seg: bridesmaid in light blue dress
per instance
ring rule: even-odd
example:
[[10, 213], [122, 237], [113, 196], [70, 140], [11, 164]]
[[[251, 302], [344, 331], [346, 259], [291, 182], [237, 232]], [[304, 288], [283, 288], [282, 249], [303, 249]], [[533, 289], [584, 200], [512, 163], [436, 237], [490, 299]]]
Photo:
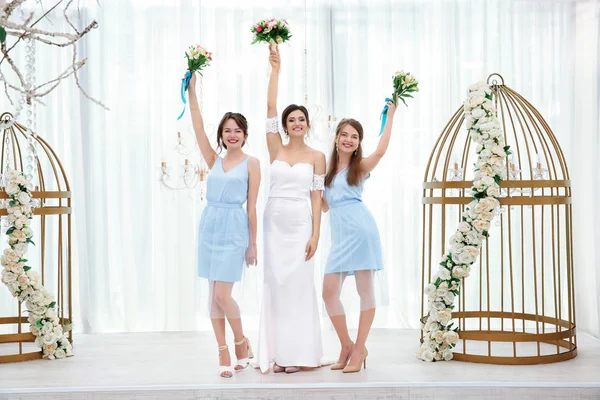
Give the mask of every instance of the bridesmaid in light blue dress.
[[[362, 366], [366, 367], [367, 350], [365, 344], [375, 315], [374, 272], [383, 269], [383, 260], [379, 233], [374, 218], [362, 201], [363, 184], [384, 155], [388, 147], [396, 108], [392, 102], [388, 102], [388, 115], [385, 127], [377, 148], [374, 153], [367, 157], [363, 157], [361, 144], [364, 136], [362, 125], [354, 119], [343, 119], [337, 126], [335, 138], [335, 147], [332, 152], [325, 181], [325, 188], [323, 200], [323, 210], [330, 213], [331, 246], [326, 265], [323, 286], [323, 297], [327, 311], [340, 341], [341, 350], [338, 362], [330, 368], [334, 370], [341, 370], [345, 373], [360, 371]], [[345, 312], [340, 299], [341, 289], [347, 275], [354, 275], [357, 291], [360, 297], [361, 310], [356, 341], [352, 342], [347, 329]]]
[[[210, 311], [213, 328], [218, 345], [219, 355], [219, 372], [222, 377], [231, 378], [234, 370], [238, 371], [246, 368], [253, 355], [251, 346], [243, 331], [239, 307], [231, 294], [234, 283], [241, 280], [244, 263], [256, 266], [257, 258], [256, 242], [257, 226], [256, 201], [260, 184], [260, 165], [257, 159], [244, 153], [242, 148], [246, 142], [248, 134], [248, 124], [244, 115], [229, 112], [224, 115], [217, 129], [217, 151], [227, 150], [226, 157], [221, 157], [212, 147], [206, 134], [195, 91], [196, 75], [192, 74], [189, 87], [190, 108], [193, 126], [202, 155], [207, 165], [211, 170], [207, 182], [207, 204], [202, 215], [198, 231], [198, 275], [208, 280], [211, 288]], [[232, 370], [228, 345], [226, 344], [225, 317], [229, 323], [234, 334], [235, 350], [237, 361], [236, 365]], [[246, 202], [246, 211], [242, 206]]]

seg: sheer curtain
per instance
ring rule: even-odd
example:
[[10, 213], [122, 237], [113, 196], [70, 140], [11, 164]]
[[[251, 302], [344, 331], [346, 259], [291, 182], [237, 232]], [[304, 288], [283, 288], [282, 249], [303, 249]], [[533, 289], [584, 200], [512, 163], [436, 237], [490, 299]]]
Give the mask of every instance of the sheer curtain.
[[[443, 126], [464, 99], [468, 85], [498, 71], [509, 85], [530, 100], [544, 115], [564, 148], [574, 181], [576, 266], [578, 325], [585, 330], [599, 336], [599, 255], [594, 249], [600, 244], [599, 217], [595, 200], [600, 193], [598, 125], [598, 1], [452, 0], [347, 1], [342, 3], [308, 0], [243, 2], [153, 0], [137, 1], [82, 2], [79, 15], [83, 23], [96, 18], [101, 26], [86, 37], [79, 52], [90, 59], [82, 74], [82, 84], [112, 109], [107, 112], [82, 98], [71, 81], [60, 87], [38, 111], [38, 127], [65, 162], [74, 190], [77, 329], [84, 332], [179, 330], [209, 328], [203, 300], [206, 288], [196, 279], [195, 232], [203, 204], [187, 194], [162, 190], [158, 181], [160, 161], [183, 163], [173, 150], [179, 130], [188, 145], [194, 144], [188, 113], [177, 123], [182, 104], [179, 95], [180, 78], [185, 70], [183, 51], [191, 43], [200, 43], [214, 52], [215, 60], [203, 74], [203, 112], [213, 139], [218, 121], [225, 111], [241, 111], [250, 121], [248, 152], [260, 159], [263, 177], [258, 206], [260, 222], [268, 191], [268, 163], [264, 135], [268, 67], [266, 46], [251, 46], [250, 26], [259, 19], [271, 16], [288, 18], [293, 34], [291, 44], [281, 46], [282, 66], [279, 106], [307, 102], [314, 120], [310, 144], [329, 154], [332, 137], [327, 127], [327, 116], [357, 118], [366, 129], [366, 153], [376, 148], [380, 112], [391, 87], [391, 75], [400, 68], [411, 72], [421, 80], [421, 90], [407, 108], [399, 107], [390, 150], [365, 187], [365, 201], [377, 220], [383, 242], [386, 271], [378, 280], [382, 304], [387, 304], [376, 317], [375, 327], [418, 327], [420, 292], [421, 185], [427, 157]], [[249, 328], [256, 328], [262, 268], [259, 253], [259, 268], [248, 271], [239, 292]], [[63, 70], [70, 54], [58, 56], [38, 46], [39, 80]], [[329, 244], [326, 215], [316, 264], [322, 270]], [[356, 299], [347, 289], [347, 304], [358, 310]], [[5, 99], [0, 99], [0, 110], [10, 108]]]

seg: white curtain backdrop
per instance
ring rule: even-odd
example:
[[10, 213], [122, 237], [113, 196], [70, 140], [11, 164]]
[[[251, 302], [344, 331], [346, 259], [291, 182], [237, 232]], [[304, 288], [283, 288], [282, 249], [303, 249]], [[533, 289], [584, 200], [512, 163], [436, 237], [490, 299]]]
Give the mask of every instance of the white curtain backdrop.
[[[54, 147], [69, 172], [74, 195], [74, 243], [76, 330], [82, 332], [145, 331], [210, 329], [203, 300], [206, 288], [196, 277], [195, 231], [203, 203], [192, 200], [187, 192], [174, 193], [162, 189], [158, 180], [161, 161], [183, 164], [184, 157], [174, 151], [178, 130], [188, 145], [194, 145], [188, 112], [180, 122], [175, 121], [182, 107], [179, 95], [180, 79], [186, 68], [183, 53], [187, 46], [198, 42], [214, 52], [214, 62], [204, 73], [202, 90], [204, 117], [214, 138], [215, 126], [225, 111], [242, 112], [251, 123], [247, 151], [260, 159], [264, 177], [258, 201], [259, 228], [268, 191], [268, 159], [264, 136], [268, 67], [266, 46], [251, 45], [250, 25], [269, 16], [288, 18], [294, 38], [281, 47], [282, 61], [279, 107], [306, 101], [315, 116], [311, 144], [329, 155], [331, 138], [327, 129], [327, 116], [357, 118], [366, 128], [365, 146], [368, 153], [376, 147], [380, 111], [391, 90], [391, 75], [402, 68], [419, 78], [421, 90], [407, 108], [400, 106], [389, 151], [366, 185], [364, 200], [376, 218], [383, 242], [386, 271], [379, 279], [383, 307], [376, 317], [375, 327], [417, 328], [420, 311], [421, 187], [426, 160], [439, 133], [465, 97], [467, 87], [494, 72], [502, 73], [507, 85], [521, 93], [541, 111], [556, 134], [567, 156], [573, 181], [577, 320], [579, 328], [600, 337], [600, 286], [600, 214], [596, 200], [600, 197], [599, 80], [600, 1], [452, 0], [325, 1], [309, 0], [273, 1], [109, 0], [80, 2], [81, 25], [96, 18], [101, 26], [86, 36], [79, 53], [89, 61], [82, 73], [82, 85], [111, 108], [108, 112], [82, 98], [71, 80], [60, 86], [38, 109], [38, 130]], [[258, 268], [247, 272], [239, 293], [248, 329], [257, 329], [262, 267], [260, 253]], [[58, 74], [68, 65], [70, 53], [37, 46], [38, 82]], [[316, 262], [322, 269], [329, 244], [326, 215]], [[5, 313], [9, 301], [8, 292], [0, 290], [0, 313]], [[358, 310], [356, 299], [348, 292], [347, 306]], [[12, 109], [2, 94], [0, 110]], [[67, 30], [54, 17], [51, 28]]]

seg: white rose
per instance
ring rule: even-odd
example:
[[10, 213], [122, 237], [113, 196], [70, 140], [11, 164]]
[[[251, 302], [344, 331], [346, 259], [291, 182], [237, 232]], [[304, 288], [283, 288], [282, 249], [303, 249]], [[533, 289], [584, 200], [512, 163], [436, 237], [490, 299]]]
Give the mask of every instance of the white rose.
[[[53, 327], [52, 323], [45, 322], [43, 326], [41, 330], [41, 331], [43, 335], [47, 335], [51, 333], [52, 332], [54, 327]], [[48, 343], [46, 344], [50, 344], [52, 343]]]
[[16, 296], [18, 293], [20, 289], [18, 283], [16, 282], [6, 283], [8, 289], [12, 296]]
[[502, 167], [504, 163], [504, 159], [496, 155], [492, 155], [488, 160], [488, 163], [497, 167]]
[[453, 235], [449, 238], [450, 243], [460, 243], [464, 241], [464, 238], [461, 232], [459, 231], [458, 231]]
[[428, 284], [425, 288], [425, 294], [428, 296], [432, 296], [434, 294], [436, 289], [434, 285], [432, 284]]
[[451, 251], [453, 255], [458, 255], [462, 250], [462, 249], [465, 245], [462, 243], [454, 243], [451, 248]]
[[464, 111], [467, 112], [468, 112], [472, 110], [472, 106], [471, 106], [469, 101], [467, 100], [463, 103]]
[[65, 352], [67, 357], [69, 357], [73, 356], [73, 352], [71, 347], [70, 346], [69, 344], [66, 348], [65, 346]]
[[445, 342], [448, 344], [455, 344], [458, 342], [459, 336], [455, 331], [448, 331], [444, 333], [443, 338], [444, 342]]
[[[28, 247], [28, 243], [19, 243], [14, 245], [14, 250], [21, 256], [27, 253]], [[25, 230], [22, 231], [25, 232]]]
[[62, 349], [57, 349], [54, 355], [57, 359], [61, 359], [66, 357], [66, 354], [64, 350]]
[[477, 107], [483, 103], [485, 99], [483, 96], [476, 96], [478, 95], [471, 97], [468, 100], [469, 104], [472, 108], [476, 108]]
[[437, 315], [438, 316], [438, 320], [440, 323], [441, 324], [445, 326], [446, 325], [449, 323], [452, 317], [451, 312], [450, 310], [441, 310], [443, 311], [439, 311]]
[[43, 294], [39, 291], [34, 291], [36, 292], [33, 292], [31, 297], [31, 301], [37, 304], [41, 304], [44, 298]]
[[485, 212], [480, 213], [479, 218], [480, 218], [486, 221], [492, 221], [493, 217], [492, 213], [487, 211], [483, 211]]
[[496, 187], [490, 187], [492, 188], [488, 188], [487, 192], [486, 192], [488, 196], [499, 197], [500, 195], [500, 189]]
[[462, 253], [463, 255], [468, 254], [473, 260], [477, 258], [479, 255], [479, 251], [477, 247], [471, 246], [465, 246]]
[[62, 338], [64, 334], [61, 326], [57, 326], [59, 327], [54, 327], [53, 331], [54, 335], [58, 338]]
[[440, 352], [436, 352], [434, 356], [434, 360], [436, 361], [440, 361], [442, 360], [442, 356]]
[[481, 108], [477, 108], [473, 110], [471, 114], [474, 119], [478, 119], [482, 118], [486, 116], [486, 113], [484, 109]]
[[17, 218], [14, 224], [16, 228], [20, 230], [21, 229], [22, 229], [24, 225], [21, 219], [19, 218]]
[[17, 177], [16, 182], [18, 184], [24, 186], [26, 186], [28, 182], [24, 175], [21, 175]]
[[421, 357], [422, 360], [428, 362], [432, 362], [434, 358], [434, 355], [432, 351], [428, 349], [427, 349], [423, 351]]
[[471, 230], [471, 227], [467, 222], [463, 221], [459, 223], [458, 227], [458, 231], [463, 232], [467, 232]]
[[24, 192], [20, 192], [18, 196], [18, 201], [22, 204], [29, 204], [31, 199], [30, 195], [28, 193]]
[[475, 231], [469, 231], [465, 236], [465, 240], [468, 244], [472, 245], [477, 246], [481, 243], [481, 240], [479, 238], [479, 234]]
[[451, 278], [451, 274], [449, 270], [446, 268], [442, 266], [441, 265], [438, 271], [438, 275], [441, 279], [442, 280], [448, 280]]
[[453, 271], [453, 276], [460, 279], [464, 278], [466, 275], [466, 274], [465, 270], [461, 267], [456, 267]]
[[17, 194], [21, 191], [19, 187], [19, 186], [14, 183], [9, 183], [6, 187], [6, 191], [9, 196], [13, 196]]
[[445, 304], [443, 302], [439, 302], [435, 301], [430, 303], [430, 310], [433, 309], [436, 311], [438, 311], [442, 310], [446, 308]]
[[492, 101], [487, 101], [483, 103], [483, 107], [486, 111], [494, 113], [496, 112], [496, 108]]
[[282, 38], [278, 36], [276, 39], [276, 41], [278, 44], [282, 44], [283, 43], [283, 39]]
[[473, 117], [472, 117], [469, 115], [468, 114], [465, 118], [465, 125], [466, 129], [470, 129], [473, 125], [474, 121]]
[[455, 295], [450, 291], [448, 291], [444, 297], [443, 299], [446, 304], [450, 305], [454, 304], [455, 299]]
[[443, 360], [448, 361], [452, 360], [453, 356], [453, 353], [451, 349], [447, 349], [443, 351], [441, 355], [442, 355]]
[[13, 282], [15, 282], [17, 279], [17, 275], [5, 269], [5, 270], [2, 271], [2, 282], [6, 283], [7, 284]]
[[489, 230], [490, 226], [490, 222], [488, 221], [479, 220], [475, 220], [473, 224], [476, 230], [480, 232], [487, 231]]
[[10, 236], [21, 242], [25, 242], [27, 238], [23, 231], [18, 229], [17, 229], [13, 231]]
[[54, 309], [55, 308], [50, 308], [46, 311], [45, 315], [47, 318], [52, 319], [56, 317], [56, 313]]
[[40, 277], [38, 273], [32, 270], [30, 270], [26, 272], [27, 277], [33, 282], [36, 282], [40, 280]]
[[38, 328], [34, 325], [33, 324], [30, 328], [30, 332], [35, 336], [40, 336], [41, 332], [40, 332], [39, 328]]
[[58, 347], [56, 343], [53, 344], [44, 346], [43, 349], [44, 353], [47, 354], [52, 354], [56, 351], [57, 347]]
[[443, 341], [444, 334], [443, 331], [437, 331], [433, 333], [432, 338], [434, 340], [439, 344], [441, 344]]
[[26, 275], [19, 275], [17, 279], [17, 281], [21, 286], [25, 287], [29, 284], [29, 280]]
[[480, 167], [478, 172], [480, 176], [488, 176], [492, 177], [495, 175], [495, 171], [494, 170], [490, 165], [486, 164]]
[[55, 335], [52, 333], [48, 333], [43, 336], [43, 344], [48, 345], [50, 345], [56, 343], [57, 339]]

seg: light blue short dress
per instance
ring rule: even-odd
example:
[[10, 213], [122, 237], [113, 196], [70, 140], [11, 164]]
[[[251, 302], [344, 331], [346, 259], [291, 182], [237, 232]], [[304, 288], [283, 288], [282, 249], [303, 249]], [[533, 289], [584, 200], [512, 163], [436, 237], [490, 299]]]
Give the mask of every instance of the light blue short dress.
[[324, 194], [330, 209], [331, 248], [327, 259], [325, 274], [336, 273], [347, 273], [352, 276], [355, 270], [383, 270], [383, 261], [380, 237], [374, 218], [362, 201], [363, 183], [369, 176], [362, 180], [358, 186], [350, 186], [347, 181], [347, 167], [335, 176], [330, 186], [325, 188]]
[[241, 280], [245, 259], [245, 255], [249, 242], [249, 222], [246, 210], [242, 206], [247, 201], [248, 193], [248, 157], [242, 162], [228, 171], [224, 171], [221, 157], [218, 157], [207, 179], [207, 204], [202, 214], [198, 231], [198, 275], [211, 281], [236, 282]]

